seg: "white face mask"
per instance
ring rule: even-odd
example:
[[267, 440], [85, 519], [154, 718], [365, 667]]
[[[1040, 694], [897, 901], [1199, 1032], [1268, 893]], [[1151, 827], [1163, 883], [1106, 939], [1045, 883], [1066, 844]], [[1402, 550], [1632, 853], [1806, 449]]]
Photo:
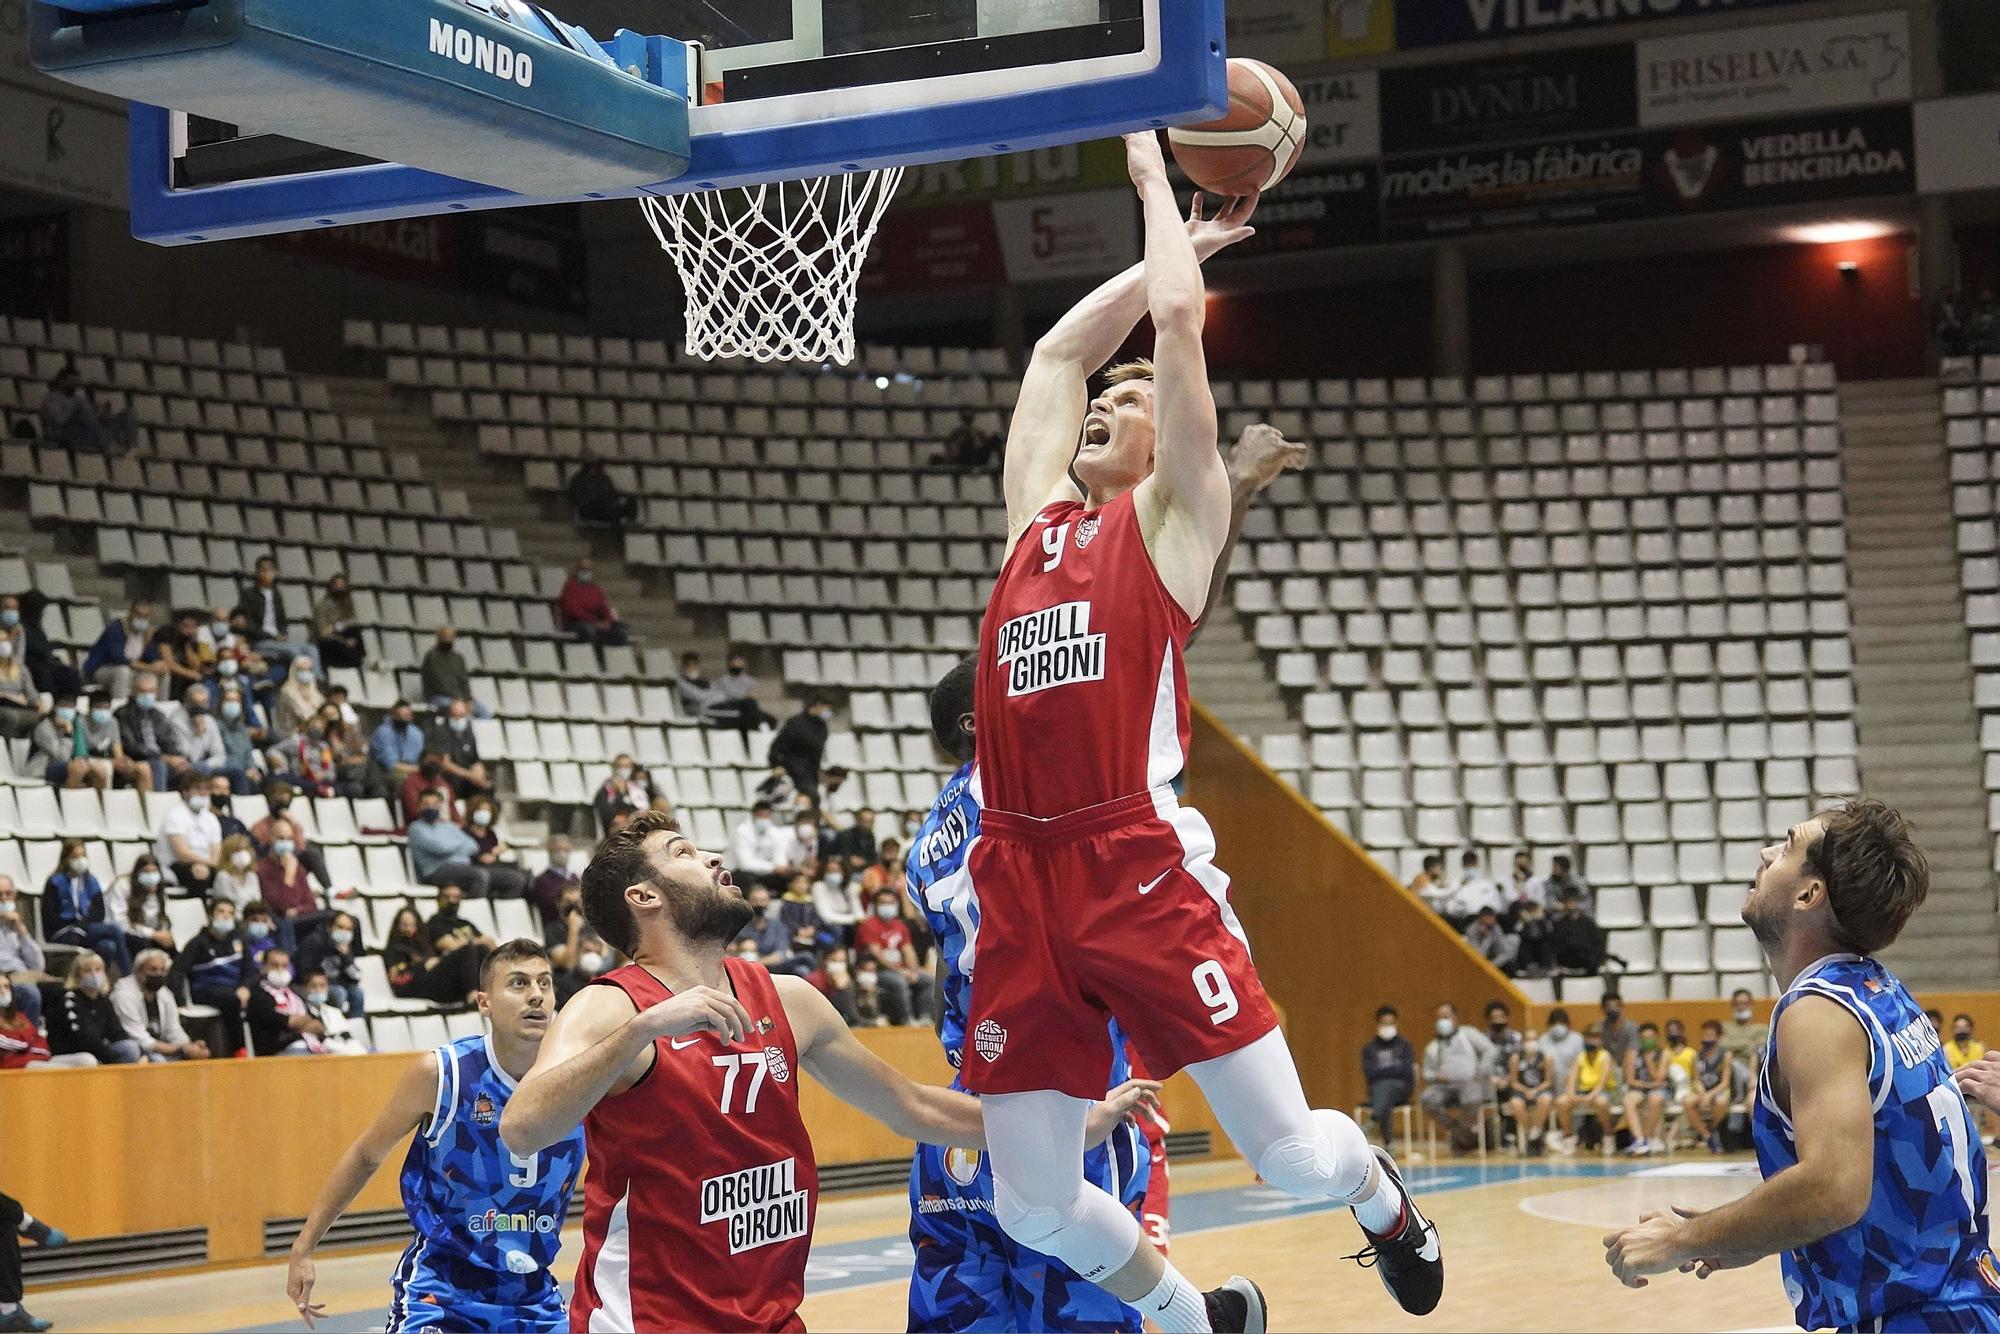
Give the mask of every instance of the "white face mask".
[[492, 812], [484, 808], [473, 813], [472, 819], [474, 824], [481, 827], [489, 826], [492, 821]]
[[817, 838], [815, 827], [809, 824], [801, 824], [795, 827], [796, 836], [801, 843], [817, 844]]
[[550, 852], [548, 860], [549, 868], [560, 871], [567, 870], [571, 859], [571, 853], [567, 851]]
[[1562, 1024], [1553, 1024], [1548, 1031], [1548, 1037], [1557, 1041], [1562, 1041], [1570, 1034], [1569, 1026]]
[[87, 858], [70, 858], [67, 864], [69, 872], [72, 876], [83, 876], [88, 872], [89, 864]]
[[1385, 1041], [1390, 1040], [1396, 1037], [1398, 1030], [1396, 1025], [1391, 1022], [1378, 1025], [1377, 1032], [1378, 1038]]
[[81, 981], [82, 989], [92, 994], [102, 993], [106, 988], [106, 974], [99, 972], [93, 972], [83, 975]]
[[1750, 1022], [1753, 1014], [1752, 1008], [1747, 1007], [1739, 1007], [1734, 1010], [1734, 1018], [1737, 1023], [1746, 1023]]
[[1441, 1018], [1436, 1021], [1435, 1028], [1437, 1035], [1441, 1038], [1449, 1038], [1455, 1033], [1456, 1025], [1452, 1019]]
[[768, 818], [758, 817], [753, 822], [753, 828], [760, 834], [768, 832], [772, 826], [772, 821]]
[[876, 915], [883, 920], [895, 920], [899, 915], [896, 905], [892, 903], [877, 904]]
[[344, 948], [351, 944], [353, 937], [353, 931], [342, 928], [330, 931], [329, 935], [332, 942], [336, 947]]
[[186, 801], [190, 809], [197, 813], [205, 812], [210, 806], [210, 797], [204, 793], [198, 793], [189, 796]]
[[621, 782], [630, 780], [634, 770], [629, 766], [620, 766], [614, 769], [614, 776]]
[[239, 851], [231, 855], [231, 864], [238, 870], [246, 869], [251, 866], [253, 859], [251, 853], [247, 851]]
[[270, 971], [265, 975], [270, 986], [281, 989], [289, 986], [293, 978], [293, 971], [288, 968], [279, 968]]
[[604, 958], [600, 953], [593, 951], [586, 951], [581, 954], [578, 962], [580, 971], [588, 975], [595, 975], [603, 968]]

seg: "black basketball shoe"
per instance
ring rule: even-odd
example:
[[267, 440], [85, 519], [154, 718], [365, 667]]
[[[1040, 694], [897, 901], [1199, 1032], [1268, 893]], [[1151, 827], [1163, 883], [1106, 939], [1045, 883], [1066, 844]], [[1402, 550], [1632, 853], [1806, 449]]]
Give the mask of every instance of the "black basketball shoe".
[[1444, 1282], [1441, 1248], [1435, 1225], [1422, 1215], [1388, 1152], [1378, 1147], [1372, 1149], [1382, 1168], [1403, 1190], [1406, 1206], [1402, 1227], [1392, 1236], [1382, 1237], [1362, 1228], [1371, 1245], [1350, 1258], [1376, 1268], [1385, 1287], [1407, 1313], [1424, 1316], [1435, 1309], [1441, 1298]]
[[1203, 1293], [1211, 1329], [1217, 1334], [1265, 1334], [1267, 1327], [1267, 1308], [1263, 1294], [1254, 1282], [1240, 1276], [1233, 1276], [1220, 1287]]

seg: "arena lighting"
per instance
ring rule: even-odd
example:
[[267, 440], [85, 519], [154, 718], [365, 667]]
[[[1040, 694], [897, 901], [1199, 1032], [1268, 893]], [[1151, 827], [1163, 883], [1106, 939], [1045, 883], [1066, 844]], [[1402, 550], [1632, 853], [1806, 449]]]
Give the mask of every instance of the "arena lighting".
[[1786, 239], [1805, 244], [1838, 244], [1869, 240], [1893, 234], [1897, 229], [1886, 222], [1869, 220], [1844, 220], [1820, 223], [1803, 224], [1782, 229], [1782, 233]]

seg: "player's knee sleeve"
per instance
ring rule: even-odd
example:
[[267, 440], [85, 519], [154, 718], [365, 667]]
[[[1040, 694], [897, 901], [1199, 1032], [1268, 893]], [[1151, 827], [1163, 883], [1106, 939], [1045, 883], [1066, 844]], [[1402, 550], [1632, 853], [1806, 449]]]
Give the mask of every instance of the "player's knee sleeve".
[[1104, 1191], [1085, 1185], [1060, 1206], [1030, 1205], [996, 1178], [994, 1195], [996, 1220], [1016, 1243], [1059, 1259], [1088, 1281], [1097, 1281], [1123, 1267], [1136, 1252], [1143, 1237], [1136, 1220]]
[[1364, 1134], [1350, 1117], [1327, 1108], [1313, 1111], [1313, 1135], [1293, 1135], [1273, 1141], [1260, 1158], [1256, 1169], [1267, 1183], [1297, 1197], [1351, 1199], [1367, 1185], [1373, 1161], [1372, 1151]]

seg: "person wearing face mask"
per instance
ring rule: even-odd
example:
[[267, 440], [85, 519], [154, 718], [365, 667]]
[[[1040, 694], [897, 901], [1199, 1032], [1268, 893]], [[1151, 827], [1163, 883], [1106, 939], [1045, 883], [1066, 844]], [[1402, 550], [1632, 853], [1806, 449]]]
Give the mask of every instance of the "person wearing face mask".
[[40, 985], [55, 983], [57, 979], [45, 971], [45, 955], [32, 930], [19, 902], [17, 888], [11, 877], [0, 875], [0, 984], [12, 986], [14, 1007], [25, 1013], [30, 1024], [38, 1024], [42, 1016]]
[[594, 795], [592, 804], [600, 830], [608, 831], [613, 817], [622, 810], [634, 813], [647, 808], [651, 799], [649, 788], [638, 778], [632, 756], [620, 753], [613, 761], [610, 774]]
[[881, 1011], [889, 1024], [921, 1023], [928, 1014], [930, 991], [910, 923], [901, 913], [901, 895], [894, 889], [885, 887], [872, 895], [872, 915], [856, 926], [853, 947], [859, 965], [873, 965], [879, 976], [876, 983]]
[[465, 829], [445, 819], [443, 795], [434, 789], [423, 792], [417, 818], [407, 829], [408, 852], [419, 883], [435, 886], [450, 886], [474, 897], [486, 897], [489, 889], [489, 870], [473, 861], [480, 851], [480, 845]]
[[1600, 999], [1604, 1047], [1611, 1055], [1615, 1067], [1621, 1071], [1625, 1068], [1626, 1058], [1639, 1037], [1639, 1027], [1624, 1015], [1622, 997], [1615, 989], [1607, 986]]
[[558, 606], [563, 630], [581, 642], [603, 646], [623, 646], [629, 641], [626, 629], [596, 578], [593, 563], [589, 555], [578, 558], [560, 592]]
[[147, 602], [134, 602], [125, 614], [108, 622], [86, 657], [82, 670], [85, 681], [115, 699], [128, 698], [132, 692], [133, 672], [143, 652], [152, 628], [152, 608]]
[[49, 1050], [55, 1055], [88, 1054], [101, 1064], [127, 1064], [141, 1061], [140, 1044], [126, 1036], [110, 999], [110, 980], [105, 961], [90, 950], [82, 950], [71, 961], [60, 1001], [48, 1013]]
[[398, 799], [405, 823], [414, 822], [420, 818], [424, 793], [435, 791], [441, 795], [443, 818], [456, 824], [463, 821], [456, 791], [444, 775], [443, 754], [426, 748], [415, 766], [400, 784]]
[[26, 669], [20, 650], [14, 640], [0, 636], [0, 737], [25, 737], [31, 734], [41, 715], [36, 684]]
[[59, 1061], [54, 1061], [37, 1022], [19, 1008], [19, 999], [33, 991], [32, 987], [17, 987], [0, 976], [0, 1072], [29, 1068], [38, 1064], [94, 1066], [96, 1059], [87, 1055], [68, 1056]]
[[1480, 1110], [1493, 1099], [1492, 1078], [1498, 1051], [1484, 1033], [1459, 1025], [1455, 1006], [1449, 1002], [1438, 1005], [1433, 1025], [1435, 1035], [1425, 1048], [1422, 1065], [1425, 1084], [1419, 1101], [1424, 1111], [1448, 1137], [1455, 1151], [1463, 1153], [1478, 1147]]
[[777, 913], [775, 902], [769, 889], [761, 884], [752, 886], [744, 895], [753, 915], [731, 946], [750, 946], [749, 955], [769, 968], [781, 962], [789, 956], [790, 933]]
[[456, 633], [453, 626], [439, 626], [435, 643], [420, 662], [420, 681], [421, 697], [428, 701], [433, 714], [442, 715], [454, 701], [464, 701], [473, 717], [484, 719], [492, 717], [490, 708], [473, 697], [469, 665], [456, 648]]
[[[370, 736], [368, 766], [365, 783], [369, 795], [387, 799], [396, 797], [406, 785], [406, 780], [417, 771], [424, 749], [424, 732], [415, 720], [413, 707], [408, 700], [398, 699], [391, 707]], [[406, 799], [404, 803], [405, 819], [414, 818], [414, 809]]]
[[176, 730], [164, 712], [158, 708], [158, 678], [149, 671], [139, 671], [133, 677], [134, 692], [126, 704], [115, 712], [123, 752], [128, 759], [151, 769], [153, 787], [163, 789], [188, 771], [188, 761], [180, 751]]
[[208, 893], [208, 898], [228, 901], [239, 908], [260, 896], [261, 889], [256, 872], [258, 853], [253, 841], [246, 835], [234, 835], [224, 839], [218, 850], [216, 872]]
[[[53, 787], [75, 789], [87, 786], [102, 790], [111, 787], [115, 777], [111, 754], [121, 754], [117, 730], [107, 714], [106, 723], [93, 731], [89, 719], [90, 703], [71, 696], [57, 696], [49, 713], [41, 716], [30, 733], [31, 765], [39, 769], [47, 783]], [[150, 783], [150, 772], [126, 762], [127, 781]], [[101, 744], [104, 754], [96, 753]]]
[[316, 673], [320, 667], [317, 647], [288, 634], [276, 583], [277, 568], [275, 559], [268, 555], [257, 558], [253, 581], [245, 586], [232, 615], [232, 623], [240, 616], [244, 627], [244, 634], [253, 652], [274, 664], [290, 664], [300, 657], [306, 658]]
[[876, 860], [865, 868], [862, 875], [862, 888], [865, 894], [874, 894], [902, 883], [907, 868], [900, 841], [892, 837], [880, 841]]
[[137, 857], [127, 876], [114, 882], [107, 892], [108, 915], [124, 929], [127, 947], [136, 964], [140, 952], [149, 948], [173, 951], [175, 944], [167, 913], [165, 876], [157, 860], [150, 852]]
[[300, 837], [295, 823], [278, 816], [272, 820], [269, 830], [271, 839], [265, 856], [257, 861], [255, 871], [260, 898], [273, 912], [277, 921], [283, 924], [283, 939], [287, 942], [304, 941], [316, 936], [333, 915], [314, 893], [305, 865], [298, 854]]
[[713, 698], [704, 720], [737, 729], [746, 739], [757, 730], [777, 727], [778, 720], [763, 709], [757, 698], [759, 682], [749, 673], [746, 656], [740, 652], [731, 652], [725, 673], [716, 679], [713, 686]]
[[219, 702], [215, 723], [223, 748], [227, 771], [242, 778], [232, 787], [239, 795], [247, 795], [261, 787], [266, 776], [267, 761], [261, 749], [261, 729], [255, 726], [254, 706], [238, 686], [224, 684], [216, 691]]
[[359, 668], [365, 662], [365, 643], [349, 581], [344, 572], [336, 572], [329, 579], [321, 597], [312, 608], [313, 634], [322, 662], [331, 668]]
[[425, 752], [439, 755], [444, 776], [461, 798], [492, 790], [487, 768], [481, 759], [472, 727], [472, 713], [464, 699], [450, 701], [442, 715], [435, 717], [425, 736]]
[[278, 692], [272, 713], [273, 730], [279, 738], [295, 737], [319, 711], [325, 700], [318, 686], [318, 673], [315, 664], [303, 655], [296, 655], [291, 659], [287, 677]]
[[63, 841], [56, 871], [46, 880], [41, 898], [42, 940], [49, 945], [66, 945], [94, 951], [116, 966], [121, 975], [130, 971], [130, 956], [121, 926], [110, 920], [104, 887], [91, 870], [85, 843], [78, 838]]
[[551, 836], [546, 845], [547, 866], [529, 883], [525, 896], [536, 910], [545, 931], [555, 928], [562, 923], [561, 902], [566, 893], [581, 883], [573, 865], [574, 853], [569, 836], [558, 833]]
[[212, 899], [208, 904], [208, 920], [203, 929], [183, 946], [174, 967], [187, 981], [191, 1001], [218, 1010], [224, 1035], [222, 1055], [233, 1055], [244, 1048], [243, 1011], [250, 998], [250, 984], [257, 971], [250, 965], [245, 942], [238, 929], [238, 905], [226, 900]]
[[254, 1056], [298, 1056], [327, 1054], [325, 1025], [311, 1014], [303, 998], [292, 987], [294, 974], [289, 953], [276, 947], [267, 953], [245, 1014]]
[[1580, 1132], [1581, 1118], [1587, 1114], [1594, 1116], [1597, 1136], [1609, 1135], [1611, 1127], [1611, 1097], [1616, 1091], [1616, 1068], [1604, 1044], [1602, 1026], [1594, 1024], [1585, 1029], [1581, 1050], [1571, 1067], [1568, 1079], [1556, 1101], [1556, 1118], [1566, 1129], [1566, 1137], [1552, 1144], [1563, 1154], [1573, 1153], [1583, 1139]]
[[1559, 1006], [1550, 1011], [1546, 1030], [1536, 1043], [1549, 1060], [1551, 1087], [1559, 1093], [1567, 1087], [1571, 1068], [1584, 1046], [1582, 1034], [1574, 1029], [1569, 1011]]
[[217, 815], [211, 809], [210, 783], [205, 776], [188, 772], [179, 784], [183, 800], [169, 809], [163, 819], [154, 852], [184, 890], [206, 897], [212, 888], [219, 851], [223, 836]]
[[1413, 1045], [1400, 1033], [1397, 1009], [1383, 1004], [1376, 1013], [1377, 1026], [1374, 1036], [1362, 1047], [1361, 1064], [1367, 1087], [1374, 1137], [1386, 1147], [1390, 1144], [1394, 1109], [1409, 1104], [1414, 1085], [1416, 1060]]
[[309, 1017], [321, 1027], [323, 1034], [321, 1041], [327, 1054], [344, 1055], [368, 1055], [368, 1048], [354, 1036], [347, 1016], [333, 999], [333, 989], [327, 976], [321, 969], [300, 967], [294, 989], [304, 1003]]
[[1550, 1077], [1550, 1062], [1537, 1042], [1536, 1036], [1531, 1029], [1508, 1057], [1508, 1070], [1502, 1105], [1504, 1110], [1518, 1130], [1525, 1133], [1525, 1150], [1531, 1155], [1539, 1156], [1545, 1149], [1546, 1127], [1554, 1107], [1555, 1093]]
[[818, 799], [818, 780], [829, 733], [829, 721], [833, 712], [832, 703], [823, 696], [816, 695], [809, 698], [805, 708], [784, 723], [771, 742], [768, 754], [768, 763], [785, 771], [796, 792]]
[[165, 951], [150, 947], [136, 955], [132, 974], [120, 980], [111, 990], [111, 1002], [124, 1035], [135, 1043], [145, 1061], [158, 1063], [194, 1059], [208, 1059], [210, 1054], [206, 1044], [190, 1038], [181, 1022], [177, 1000], [169, 983], [171, 960]]
[[201, 620], [199, 612], [183, 609], [156, 631], [142, 655], [141, 661], [152, 667], [159, 675], [163, 695], [168, 698], [179, 698], [187, 687], [204, 680], [215, 661], [213, 650], [202, 644], [198, 636]]
[[[848, 770], [840, 765], [831, 765], [821, 770], [820, 789], [814, 808], [821, 822], [836, 831], [843, 830], [850, 825], [860, 804], [859, 784], [851, 780]], [[914, 818], [920, 826], [924, 817], [921, 812], [909, 812], [904, 819]], [[892, 820], [889, 825], [892, 831], [896, 823]]]
[[514, 851], [501, 836], [497, 825], [498, 807], [490, 797], [482, 795], [473, 798], [468, 804], [465, 830], [477, 848], [471, 862], [486, 873], [488, 895], [497, 898], [520, 898], [525, 894], [529, 880], [527, 873], [513, 863]]
[[1666, 1152], [1668, 1146], [1658, 1138], [1664, 1115], [1668, 1084], [1667, 1059], [1659, 1028], [1650, 1022], [1638, 1026], [1636, 1040], [1626, 1055], [1623, 1072], [1625, 1126], [1633, 1138], [1625, 1151], [1630, 1157]]
[[232, 791], [240, 776], [229, 769], [227, 752], [220, 729], [212, 712], [206, 687], [198, 682], [188, 687], [184, 695], [180, 713], [173, 721], [177, 743], [188, 762], [188, 767], [197, 774], [226, 778]]
[[770, 802], [758, 801], [753, 805], [749, 817], [739, 824], [731, 840], [728, 862], [732, 874], [746, 878], [765, 878], [777, 874], [790, 839], [789, 833], [776, 825]]
[[1762, 1062], [1769, 1038], [1769, 1024], [1757, 1020], [1753, 996], [1748, 990], [1739, 988], [1731, 994], [1731, 1015], [1722, 1023], [1722, 1044], [1733, 1058], [1743, 1063], [1751, 1071], [1753, 1082]]
[[1746, 1088], [1744, 1067], [1732, 1057], [1722, 1042], [1722, 1022], [1711, 1018], [1703, 1023], [1700, 1034], [1701, 1040], [1694, 1053], [1690, 1086], [1682, 1105], [1687, 1123], [1714, 1154], [1720, 1154], [1724, 1148], [1720, 1133], [1727, 1121], [1731, 1105], [1742, 1096]]
[[877, 815], [872, 808], [862, 807], [855, 812], [851, 823], [834, 835], [828, 854], [843, 861], [849, 858], [860, 857], [865, 862], [872, 862], [879, 854], [876, 831]]
[[844, 1023], [851, 1028], [864, 1026], [855, 1005], [855, 983], [850, 967], [849, 951], [844, 947], [836, 945], [826, 951], [817, 967], [804, 979], [822, 993], [835, 1008]]
[[341, 911], [331, 914], [326, 930], [309, 937], [301, 947], [298, 964], [302, 975], [321, 974], [329, 991], [326, 1003], [349, 1018], [363, 1018], [367, 1012], [362, 978], [358, 957], [362, 950], [358, 921], [352, 914]]

